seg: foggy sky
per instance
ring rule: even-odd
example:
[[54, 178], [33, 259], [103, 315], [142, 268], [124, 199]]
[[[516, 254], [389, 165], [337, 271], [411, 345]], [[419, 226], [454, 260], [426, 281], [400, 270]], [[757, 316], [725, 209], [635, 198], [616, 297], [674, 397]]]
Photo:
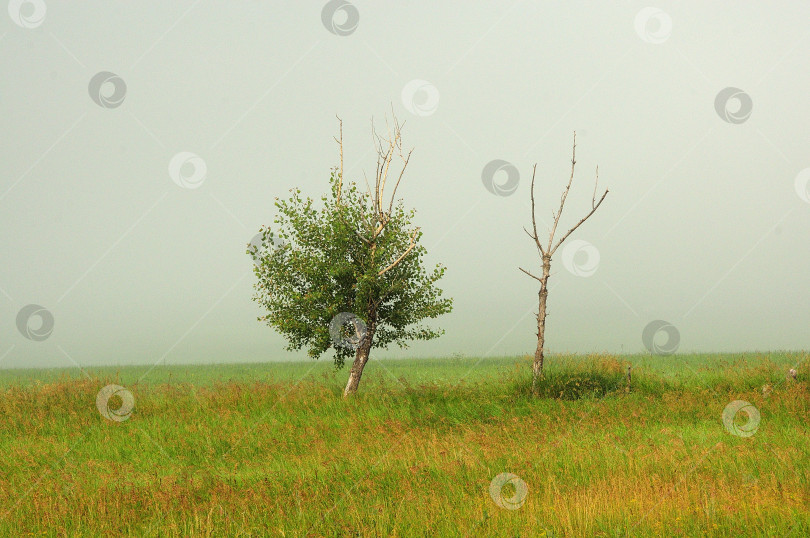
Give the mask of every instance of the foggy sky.
[[[596, 165], [600, 186], [610, 191], [601, 208], [555, 254], [550, 285], [547, 343], [550, 352], [642, 352], [644, 326], [661, 319], [677, 331], [679, 352], [799, 349], [810, 347], [810, 249], [810, 123], [810, 35], [807, 2], [640, 2], [274, 2], [256, 1], [110, 2], [12, 2], [0, 18], [0, 247], [0, 368], [138, 363], [234, 362], [302, 359], [306, 354], [285, 352], [283, 337], [255, 319], [263, 313], [252, 299], [255, 277], [245, 247], [261, 226], [274, 220], [273, 200], [295, 186], [316, 199], [328, 188], [329, 170], [338, 163], [336, 114], [344, 120], [346, 179], [360, 182], [374, 170], [370, 125], [393, 109], [404, 125], [404, 143], [416, 149], [398, 194], [416, 211], [430, 263], [448, 266], [440, 286], [455, 302], [453, 312], [434, 323], [447, 331], [440, 339], [372, 353], [378, 357], [517, 354], [534, 352], [538, 284], [517, 269], [539, 270], [539, 257], [521, 227], [532, 225], [528, 196], [532, 165], [537, 163], [538, 228], [543, 237], [570, 171], [572, 132], [577, 131], [577, 172], [560, 226], [566, 230], [590, 209]], [[53, 317], [53, 332], [38, 337], [38, 317], [18, 328], [18, 315], [29, 305], [40, 305]], [[489, 192], [481, 172], [493, 160], [505, 160], [519, 177], [514, 193], [503, 169]]]

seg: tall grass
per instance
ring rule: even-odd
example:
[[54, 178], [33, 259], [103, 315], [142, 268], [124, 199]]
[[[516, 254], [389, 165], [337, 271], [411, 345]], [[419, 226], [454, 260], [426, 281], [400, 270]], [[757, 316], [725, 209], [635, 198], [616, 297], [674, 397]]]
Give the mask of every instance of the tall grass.
[[[603, 355], [560, 357], [550, 360], [537, 397], [532, 397], [528, 359], [443, 359], [421, 368], [419, 361], [372, 361], [358, 396], [345, 402], [339, 395], [345, 373], [322, 367], [296, 379], [312, 364], [292, 366], [274, 378], [273, 365], [174, 368], [136, 384], [144, 369], [93, 371], [90, 378], [6, 378], [0, 391], [0, 535], [97, 536], [104, 533], [138, 536], [543, 536], [682, 536], [810, 535], [810, 432], [810, 368], [802, 362], [798, 381], [786, 381], [784, 373], [803, 356], [782, 354], [773, 356], [632, 358]], [[126, 386], [135, 396], [136, 408], [124, 423], [102, 419], [94, 403], [100, 388], [113, 382]], [[749, 438], [733, 436], [720, 420], [725, 405], [737, 399], [750, 401], [762, 414], [758, 431]], [[515, 511], [498, 508], [488, 493], [491, 481], [502, 472], [514, 473], [528, 485], [526, 503]], [[626, 378], [626, 365], [633, 366], [630, 386]]]

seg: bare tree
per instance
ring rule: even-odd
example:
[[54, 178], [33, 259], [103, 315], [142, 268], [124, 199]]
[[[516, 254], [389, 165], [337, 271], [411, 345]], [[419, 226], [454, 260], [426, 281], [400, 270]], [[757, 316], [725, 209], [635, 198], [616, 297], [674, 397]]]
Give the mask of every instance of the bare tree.
[[576, 133], [574, 133], [570, 178], [567, 185], [561, 196], [559, 209], [556, 213], [552, 211], [553, 224], [550, 229], [548, 243], [544, 246], [539, 239], [537, 230], [534, 191], [536, 164], [534, 164], [531, 185], [532, 221], [533, 233], [523, 229], [534, 240], [542, 262], [542, 276], [539, 277], [522, 268], [518, 268], [526, 274], [540, 282], [540, 289], [538, 294], [539, 306], [537, 317], [537, 345], [533, 362], [533, 376], [532, 391], [536, 390], [537, 380], [542, 375], [544, 362], [545, 324], [547, 312], [548, 282], [552, 256], [563, 242], [596, 211], [606, 197], [608, 190], [606, 189], [597, 202], [596, 196], [598, 184], [598, 165], [596, 169], [596, 177], [592, 201], [592, 209], [572, 227], [555, 243], [554, 238], [564, 206], [568, 194], [573, 181], [576, 161]]

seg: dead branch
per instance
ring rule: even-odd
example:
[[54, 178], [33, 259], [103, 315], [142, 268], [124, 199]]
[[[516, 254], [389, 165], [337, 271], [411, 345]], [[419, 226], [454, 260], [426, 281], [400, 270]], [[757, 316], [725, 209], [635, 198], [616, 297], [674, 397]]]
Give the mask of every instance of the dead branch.
[[541, 282], [542, 284], [542, 279], [536, 276], [531, 273], [520, 267], [519, 268], [520, 270], [529, 276]]
[[377, 276], [381, 276], [386, 272], [400, 263], [404, 258], [415, 246], [415, 237], [418, 232], [420, 228], [418, 226], [412, 234], [410, 239], [410, 243], [407, 249], [393, 262], [385, 268], [378, 272]]
[[336, 115], [336, 117], [339, 121], [339, 125], [340, 139], [335, 138], [339, 145], [340, 153], [340, 175], [338, 187], [338, 191], [336, 199], [336, 204], [339, 205], [340, 201], [344, 169], [343, 162], [343, 147], [342, 124], [342, 119]]
[[[400, 124], [392, 110], [392, 118], [391, 123], [386, 116], [387, 133], [385, 139], [380, 135], [372, 121], [372, 132], [374, 144], [378, 154], [375, 174], [374, 189], [370, 194], [372, 211], [376, 215], [377, 223], [371, 234], [371, 240], [375, 239], [383, 230], [390, 220], [397, 190], [409, 162], [413, 149], [409, 150], [406, 156], [403, 150], [401, 131], [404, 123]], [[397, 155], [402, 162], [402, 166], [391, 194], [387, 212], [384, 208], [385, 188], [393, 160]]]
[[545, 254], [543, 248], [538, 238], [536, 222], [535, 211], [534, 188], [535, 183], [536, 167], [536, 163], [533, 167], [533, 171], [532, 178], [530, 194], [531, 198], [532, 210], [532, 219], [533, 229], [534, 233], [533, 238], [541, 254]]
[[[392, 105], [392, 120], [385, 119], [387, 132], [385, 137], [378, 133], [372, 117], [371, 124], [372, 140], [377, 156], [374, 184], [373, 189], [364, 171], [363, 175], [367, 189], [368, 201], [372, 214], [367, 217], [363, 215], [363, 222], [368, 236], [364, 236], [358, 230], [354, 230], [355, 234], [367, 244], [373, 245], [375, 240], [384, 230], [390, 221], [397, 190], [409, 162], [413, 149], [405, 153], [403, 149], [401, 131], [404, 124], [399, 122], [394, 113]], [[385, 192], [387, 180], [393, 161], [397, 156], [403, 162], [390, 196], [387, 211], [384, 204]], [[415, 246], [415, 238], [419, 228], [413, 231], [408, 248], [391, 264], [379, 272], [378, 277], [400, 263]], [[339, 205], [342, 190], [343, 172], [343, 149], [342, 120], [338, 117], [340, 124], [340, 137], [334, 137], [340, 148], [341, 165], [337, 199]]]
[[413, 150], [412, 148], [408, 153], [405, 158], [400, 150], [400, 157], [404, 160], [403, 165], [394, 187], [389, 205], [388, 215], [391, 214], [394, 201], [397, 189], [403, 176]]
[[573, 140], [573, 145], [571, 165], [571, 171], [568, 184], [562, 194], [559, 211], [555, 214], [552, 210], [552, 215], [554, 215], [554, 221], [550, 232], [548, 248], [547, 249], [550, 253], [552, 250], [552, 246], [554, 235], [563, 211], [564, 205], [573, 180], [576, 161], [575, 157], [576, 143], [576, 134], [574, 131]]
[[[340, 160], [340, 173], [338, 186], [338, 190], [336, 198], [336, 205], [340, 205], [340, 199], [342, 192], [342, 185], [344, 173], [344, 151], [342, 129], [342, 119], [336, 115], [336, 117], [339, 121], [339, 131], [340, 135], [339, 138], [333, 137], [339, 146]], [[361, 235], [359, 231], [354, 230], [354, 233], [363, 241], [368, 244], [371, 242]], [[345, 225], [350, 226], [341, 213], [339, 216]], [[368, 186], [367, 179], [366, 182]]]
[[559, 240], [555, 246], [551, 249], [549, 254], [552, 255], [568, 236], [572, 233], [593, 214], [600, 205], [605, 198], [609, 190], [606, 189], [599, 201], [595, 206], [593, 206], [591, 211], [574, 226]]

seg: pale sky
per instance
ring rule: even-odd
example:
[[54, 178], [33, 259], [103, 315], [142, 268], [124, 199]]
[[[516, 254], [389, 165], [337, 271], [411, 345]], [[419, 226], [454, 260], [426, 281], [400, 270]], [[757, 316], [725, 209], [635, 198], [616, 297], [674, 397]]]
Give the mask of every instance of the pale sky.
[[[806, 2], [505, 2], [266, 2], [11, 1], [0, 19], [0, 247], [0, 368], [143, 363], [235, 362], [301, 359], [306, 355], [284, 351], [284, 338], [255, 319], [263, 313], [252, 299], [254, 278], [245, 245], [274, 215], [273, 198], [296, 186], [317, 199], [327, 188], [330, 168], [338, 163], [336, 114], [344, 120], [346, 179], [360, 181], [375, 170], [369, 123], [393, 109], [405, 124], [404, 142], [415, 151], [399, 193], [416, 212], [430, 260], [448, 266], [441, 286], [455, 301], [454, 311], [438, 320], [446, 336], [402, 350], [374, 351], [376, 357], [521, 354], [534, 352], [538, 284], [517, 269], [540, 270], [537, 254], [521, 227], [530, 225], [529, 184], [532, 165], [537, 162], [537, 213], [548, 223], [570, 172], [572, 131], [578, 134], [576, 177], [560, 227], [567, 229], [590, 207], [595, 167], [609, 194], [599, 211], [555, 254], [550, 285], [547, 343], [549, 352], [643, 352], [642, 331], [651, 322], [662, 319], [676, 329], [679, 352], [802, 349], [810, 348], [810, 169], [810, 73], [810, 5]], [[518, 179], [513, 192], [503, 170], [489, 192], [481, 174], [493, 160], [502, 160]], [[40, 313], [54, 328], [40, 335]]]

